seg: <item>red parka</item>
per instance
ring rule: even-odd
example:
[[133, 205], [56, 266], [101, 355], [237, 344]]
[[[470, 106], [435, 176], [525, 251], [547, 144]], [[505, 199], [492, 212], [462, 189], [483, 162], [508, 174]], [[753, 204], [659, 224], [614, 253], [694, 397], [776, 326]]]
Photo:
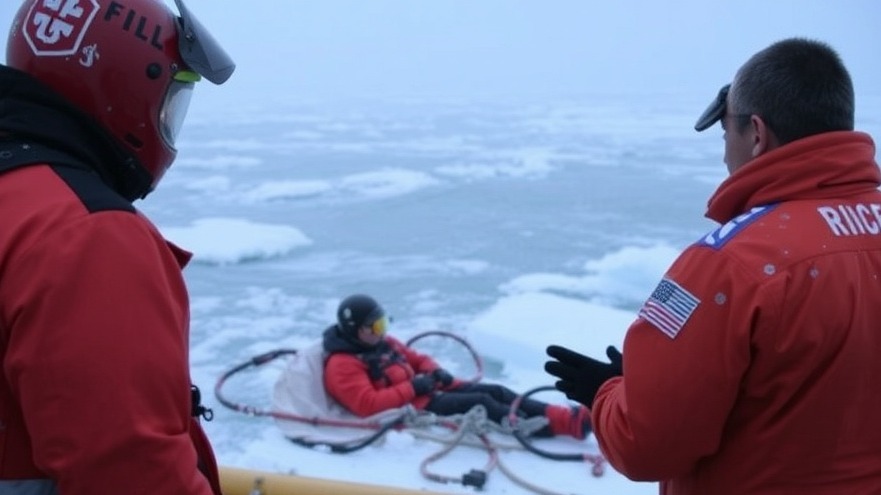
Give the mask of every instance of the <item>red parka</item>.
[[370, 348], [346, 338], [337, 326], [332, 326], [324, 332], [324, 350], [330, 354], [325, 363], [324, 382], [325, 388], [331, 397], [357, 416], [366, 417], [391, 409], [402, 407], [409, 404], [418, 409], [424, 408], [430, 399], [429, 395], [416, 396], [410, 381], [416, 374], [430, 373], [440, 367], [433, 359], [410, 348], [391, 336], [387, 336], [375, 347]]
[[[109, 141], [63, 102], [7, 69], [0, 74], [0, 230], [0, 493], [13, 494], [55, 489], [63, 495], [140, 494], [219, 495], [216, 462], [201, 429], [191, 415], [188, 294], [180, 271], [191, 255], [168, 244], [152, 224], [113, 188], [123, 189], [125, 167]], [[8, 165], [24, 156], [41, 156], [34, 145], [40, 140], [19, 140], [1, 131], [14, 130], [22, 136], [41, 137], [76, 159], [34, 163], [11, 169]]]
[[623, 376], [607, 381], [598, 392], [592, 413], [594, 430], [602, 450], [615, 468], [634, 480], [662, 480], [660, 493], [668, 495], [825, 495], [881, 493], [881, 193], [877, 190], [881, 180], [871, 138], [859, 132], [832, 132], [800, 140], [760, 156], [731, 175], [710, 198], [708, 216], [724, 225], [690, 247], [674, 262], [625, 335]]
[[[198, 454], [190, 435], [196, 436], [205, 445], [200, 428], [191, 418], [188, 349], [188, 297], [180, 271], [189, 255], [170, 246], [144, 217], [134, 212], [114, 210], [92, 213], [51, 167], [36, 164], [0, 175], [0, 218], [0, 353], [3, 357], [0, 379], [0, 479], [53, 479], [63, 495], [83, 495], [99, 493], [171, 493], [209, 495], [213, 490], [197, 466]], [[199, 454], [215, 470], [213, 456], [209, 449]]]

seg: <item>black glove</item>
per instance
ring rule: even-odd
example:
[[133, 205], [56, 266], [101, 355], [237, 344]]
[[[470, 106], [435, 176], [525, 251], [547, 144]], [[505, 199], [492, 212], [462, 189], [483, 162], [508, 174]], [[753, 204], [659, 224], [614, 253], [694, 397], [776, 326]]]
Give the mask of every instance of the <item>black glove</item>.
[[417, 374], [411, 380], [411, 384], [414, 390], [416, 396], [425, 395], [432, 392], [435, 388], [436, 383], [435, 379], [431, 375], [423, 374]]
[[453, 375], [446, 370], [442, 368], [438, 368], [431, 373], [435, 380], [445, 387], [450, 385], [454, 379]]
[[610, 378], [623, 375], [622, 354], [613, 346], [606, 347], [606, 355], [612, 363], [604, 363], [583, 355], [561, 346], [551, 345], [546, 350], [547, 355], [557, 360], [555, 361], [547, 361], [544, 366], [545, 371], [559, 378], [555, 383], [555, 388], [566, 394], [569, 399], [574, 400], [591, 408], [596, 394], [601, 385]]

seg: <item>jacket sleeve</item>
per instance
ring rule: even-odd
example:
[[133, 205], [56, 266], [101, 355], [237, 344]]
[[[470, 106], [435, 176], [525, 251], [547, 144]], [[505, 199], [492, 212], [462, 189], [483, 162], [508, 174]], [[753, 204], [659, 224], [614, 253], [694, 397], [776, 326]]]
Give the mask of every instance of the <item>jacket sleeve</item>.
[[45, 236], [4, 273], [5, 304], [14, 323], [3, 364], [14, 395], [19, 401], [32, 440], [34, 464], [57, 483], [60, 494], [77, 495], [100, 493], [210, 495], [212, 491], [205, 476], [197, 468], [197, 453], [191, 440], [190, 395], [188, 352], [188, 300], [177, 259], [156, 230], [144, 218], [130, 212], [109, 211], [86, 215], [73, 225]]
[[737, 396], [742, 378], [749, 363], [751, 322], [759, 311], [772, 312], [776, 301], [769, 300], [763, 309], [757, 302], [768, 289], [738, 270], [738, 265], [721, 252], [695, 246], [683, 253], [671, 267], [666, 276], [699, 300], [697, 306], [673, 338], [661, 331], [658, 326], [641, 316], [628, 328], [624, 344], [624, 375], [605, 382], [598, 392], [592, 412], [596, 435], [602, 451], [617, 470], [634, 480], [664, 480], [691, 470], [701, 457], [714, 453], [719, 447], [724, 425]]
[[357, 416], [366, 417], [391, 409], [402, 407], [410, 403], [416, 396], [410, 381], [404, 381], [385, 387], [375, 387], [370, 379], [366, 365], [355, 356], [343, 353], [336, 353], [329, 357], [325, 366], [324, 380], [326, 390], [331, 397]]

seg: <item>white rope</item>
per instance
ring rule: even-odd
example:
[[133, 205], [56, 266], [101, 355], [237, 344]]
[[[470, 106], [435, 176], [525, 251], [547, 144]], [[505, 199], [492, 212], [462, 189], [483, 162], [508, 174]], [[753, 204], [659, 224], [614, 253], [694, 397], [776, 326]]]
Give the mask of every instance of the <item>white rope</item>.
[[[487, 451], [493, 459], [486, 473], [497, 466], [502, 473], [514, 483], [523, 488], [539, 495], [573, 495], [551, 490], [527, 481], [502, 462], [497, 453], [501, 450], [526, 450], [523, 445], [489, 440], [487, 433], [496, 432], [510, 435], [516, 430], [528, 435], [543, 428], [547, 423], [546, 419], [541, 417], [520, 419], [513, 427], [506, 420], [500, 425], [487, 419], [485, 407], [477, 405], [465, 414], [442, 417], [423, 413], [409, 421], [407, 426], [419, 424], [424, 430], [408, 432], [414, 436], [438, 442], [444, 445], [441, 450], [425, 459], [422, 464], [423, 475], [435, 481], [446, 483], [455, 478], [438, 475], [427, 471], [426, 466], [444, 457], [457, 447], [461, 445], [478, 448]], [[441, 435], [429, 433], [426, 428], [443, 424], [443, 421], [456, 425], [451, 435]]]

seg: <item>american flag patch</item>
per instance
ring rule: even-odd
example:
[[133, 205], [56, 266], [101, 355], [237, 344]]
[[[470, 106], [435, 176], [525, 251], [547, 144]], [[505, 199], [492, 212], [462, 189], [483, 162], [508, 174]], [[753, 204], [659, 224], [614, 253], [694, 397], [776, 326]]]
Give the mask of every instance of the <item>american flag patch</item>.
[[675, 338], [699, 304], [700, 300], [668, 278], [664, 278], [659, 284], [640, 310], [638, 315], [654, 325], [665, 334], [671, 338]]

